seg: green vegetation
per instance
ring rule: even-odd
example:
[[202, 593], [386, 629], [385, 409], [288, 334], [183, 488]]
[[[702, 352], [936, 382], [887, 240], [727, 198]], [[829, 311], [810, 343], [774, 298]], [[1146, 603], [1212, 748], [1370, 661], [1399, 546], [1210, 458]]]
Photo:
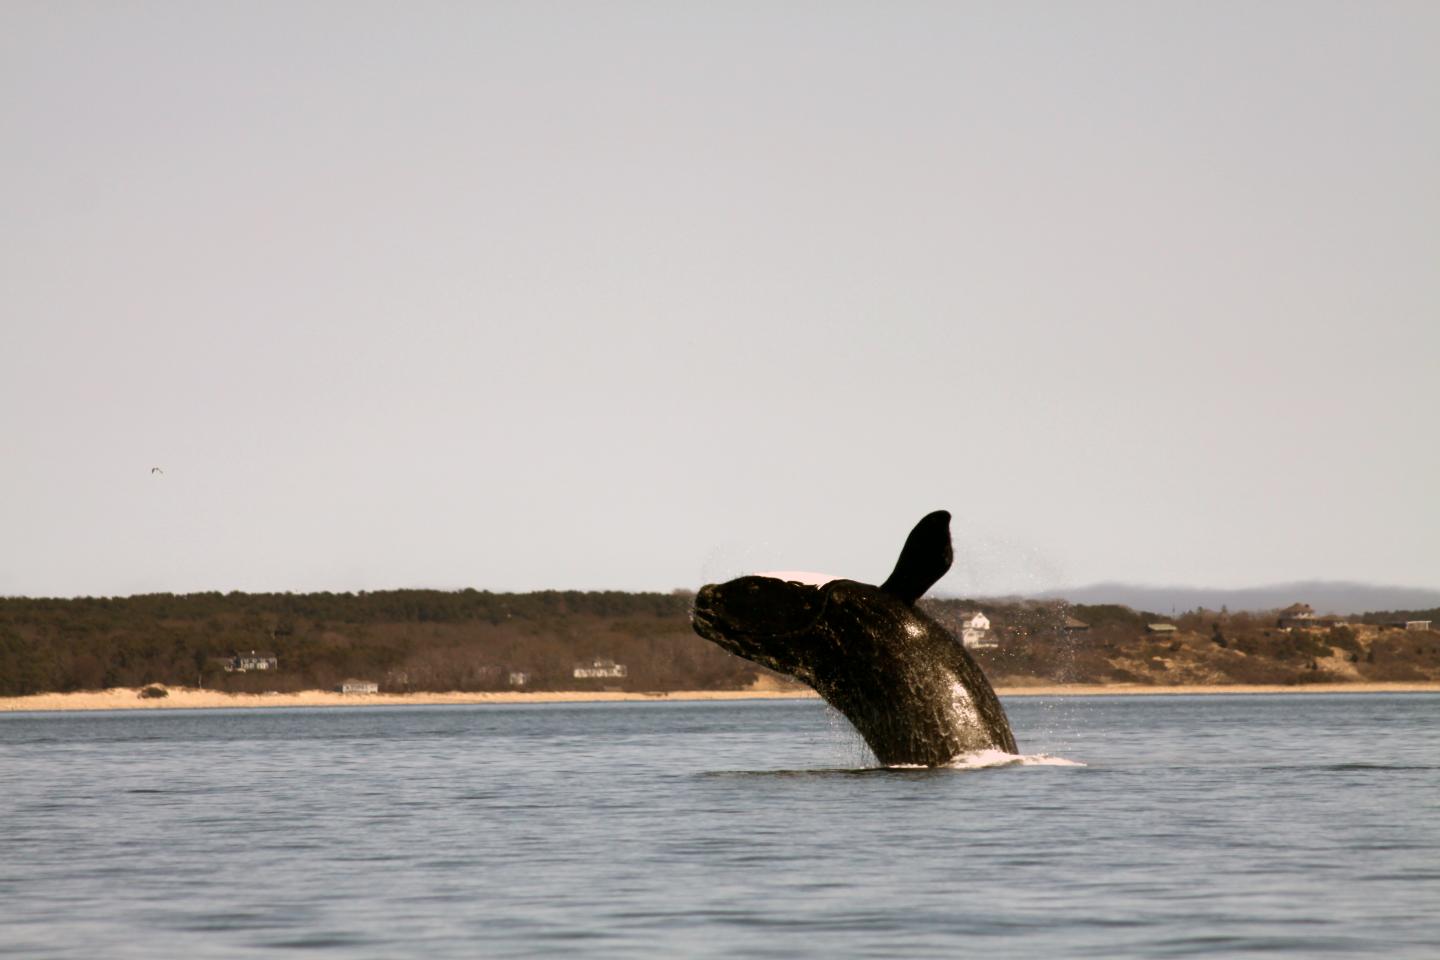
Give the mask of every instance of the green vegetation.
[[[980, 610], [989, 618], [999, 646], [973, 652], [992, 680], [1001, 685], [1060, 683], [1205, 684], [1307, 684], [1343, 681], [1440, 681], [1440, 634], [1394, 629], [1395, 621], [1440, 619], [1429, 611], [1374, 613], [1342, 623], [1326, 618], [1309, 628], [1281, 629], [1278, 611], [1236, 612], [1196, 609], [1172, 618], [1119, 605], [1070, 605], [1060, 601], [999, 602], [925, 599], [921, 604], [954, 630], [961, 611]], [[1165, 635], [1147, 633], [1147, 624], [1172, 623], [1177, 632]]]
[[[164, 684], [246, 692], [328, 689], [350, 677], [374, 681], [386, 692], [592, 689], [611, 688], [641, 691], [745, 688], [763, 671], [696, 636], [689, 627], [690, 594], [549, 591], [521, 594], [462, 591], [401, 590], [363, 593], [146, 595], [126, 598], [34, 599], [0, 597], [0, 696]], [[1440, 611], [1375, 612], [1345, 623], [1326, 622], [1309, 629], [1280, 629], [1276, 614], [1196, 610], [1171, 618], [1115, 605], [1070, 605], [1057, 601], [1010, 602], [928, 599], [921, 606], [954, 631], [965, 611], [985, 612], [999, 646], [974, 653], [996, 683], [1310, 683], [1340, 680], [1440, 680], [1440, 635], [1388, 627], [1397, 620], [1440, 620]], [[601, 657], [626, 666], [626, 676], [576, 680], [574, 667]], [[236, 657], [253, 653], [275, 657], [275, 669], [236, 670]], [[1163, 636], [1147, 633], [1146, 624], [1172, 622], [1178, 632]]]
[[[742, 688], [753, 682], [759, 669], [698, 638], [689, 628], [689, 595], [558, 592], [509, 594], [409, 590], [346, 594], [160, 594], [121, 598], [40, 599], [0, 598], [0, 696], [163, 683], [240, 692], [328, 689], [349, 676], [374, 680], [386, 691], [512, 690], [511, 673], [525, 673], [524, 689], [570, 689], [609, 686], [638, 690]], [[627, 665], [627, 677], [588, 681], [573, 679], [573, 666], [600, 656]], [[226, 671], [235, 656], [253, 651], [276, 657], [276, 670]]]

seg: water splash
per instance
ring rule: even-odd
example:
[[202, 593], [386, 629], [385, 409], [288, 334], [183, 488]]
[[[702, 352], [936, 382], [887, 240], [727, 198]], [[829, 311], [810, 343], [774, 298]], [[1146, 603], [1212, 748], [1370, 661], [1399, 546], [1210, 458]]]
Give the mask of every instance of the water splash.
[[[1047, 754], [1021, 755], [993, 749], [958, 756], [939, 769], [969, 770], [1013, 766], [1038, 766], [1087, 767], [1085, 763]], [[898, 764], [887, 767], [887, 769], [930, 769], [921, 765]]]
[[1085, 767], [1084, 763], [1047, 754], [1019, 755], [998, 750], [986, 750], [957, 757], [945, 766], [952, 769], [979, 769], [1002, 766], [1054, 766]]

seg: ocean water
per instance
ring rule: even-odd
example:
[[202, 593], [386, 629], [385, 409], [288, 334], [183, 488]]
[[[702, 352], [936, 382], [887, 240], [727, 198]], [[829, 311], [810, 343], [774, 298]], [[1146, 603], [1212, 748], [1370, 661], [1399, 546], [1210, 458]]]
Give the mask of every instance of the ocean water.
[[1440, 957], [1440, 695], [1309, 695], [1007, 699], [1021, 749], [1085, 765], [1027, 764], [939, 770], [877, 770], [846, 723], [816, 701], [37, 714], [0, 715], [0, 954], [25, 957], [676, 957]]

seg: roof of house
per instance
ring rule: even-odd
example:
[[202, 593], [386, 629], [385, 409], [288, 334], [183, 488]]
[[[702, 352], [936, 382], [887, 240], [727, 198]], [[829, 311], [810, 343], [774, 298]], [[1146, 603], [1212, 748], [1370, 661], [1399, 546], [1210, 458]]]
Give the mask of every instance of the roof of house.
[[1296, 603], [1280, 611], [1280, 616], [1285, 617], [1314, 616], [1314, 610], [1310, 605], [1302, 603]]
[[1152, 632], [1176, 632], [1178, 628], [1174, 624], [1158, 623], [1147, 624], [1147, 629]]

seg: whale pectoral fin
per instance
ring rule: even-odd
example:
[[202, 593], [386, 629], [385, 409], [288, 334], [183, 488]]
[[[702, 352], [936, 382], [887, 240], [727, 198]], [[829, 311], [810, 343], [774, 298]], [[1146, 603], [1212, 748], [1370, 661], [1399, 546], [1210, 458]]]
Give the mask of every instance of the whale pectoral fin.
[[879, 588], [912, 605], [948, 571], [953, 561], [953, 554], [949, 529], [950, 515], [946, 510], [933, 512], [922, 518], [909, 534], [893, 572]]

